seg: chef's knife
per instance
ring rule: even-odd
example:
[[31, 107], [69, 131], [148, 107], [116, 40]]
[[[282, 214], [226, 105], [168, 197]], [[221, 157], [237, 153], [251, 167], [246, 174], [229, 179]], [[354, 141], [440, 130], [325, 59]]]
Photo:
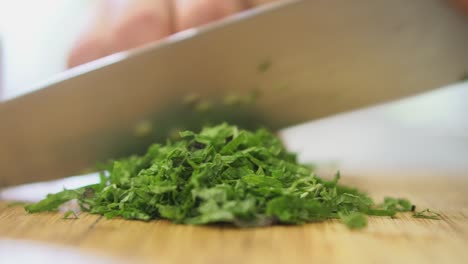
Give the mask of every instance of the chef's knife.
[[[458, 81], [468, 70], [468, 24], [463, 16], [450, 7], [449, 1], [435, 0], [312, 0], [308, 1], [285, 1], [242, 13], [217, 23], [179, 33], [160, 42], [135, 50], [118, 54], [66, 71], [34, 92], [0, 103], [0, 182], [3, 186], [68, 176], [77, 174], [101, 161], [139, 151], [151, 141], [176, 129], [182, 129], [211, 120], [245, 121], [246, 125], [266, 125], [275, 129], [301, 122], [414, 94]], [[226, 98], [254, 98], [247, 106], [232, 106]]]

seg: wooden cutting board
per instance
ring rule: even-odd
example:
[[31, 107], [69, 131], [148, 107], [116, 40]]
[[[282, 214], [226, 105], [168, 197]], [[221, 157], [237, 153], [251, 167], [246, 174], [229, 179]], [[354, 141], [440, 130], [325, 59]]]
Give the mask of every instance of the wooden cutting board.
[[107, 220], [99, 216], [83, 214], [76, 220], [64, 220], [59, 213], [48, 213], [29, 215], [20, 207], [8, 207], [8, 202], [0, 202], [0, 239], [32, 240], [68, 246], [76, 249], [83, 254], [96, 254], [135, 263], [298, 263], [468, 263], [468, 177], [383, 177], [366, 177], [344, 178], [343, 182], [357, 186], [368, 191], [377, 201], [387, 195], [410, 198], [421, 210], [428, 207], [442, 213], [442, 220], [415, 219], [409, 214], [400, 214], [397, 219], [376, 217], [370, 219], [368, 227], [364, 230], [352, 231], [336, 221], [330, 221], [299, 226], [279, 226], [264, 228], [240, 229], [224, 227], [206, 227], [175, 225], [165, 221], [140, 222], [119, 219]]

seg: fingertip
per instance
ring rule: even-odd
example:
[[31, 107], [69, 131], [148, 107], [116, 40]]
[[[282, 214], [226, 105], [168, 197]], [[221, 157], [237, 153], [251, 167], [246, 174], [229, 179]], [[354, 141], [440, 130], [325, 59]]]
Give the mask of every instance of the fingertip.
[[150, 42], [162, 39], [172, 33], [171, 26], [171, 22], [169, 16], [165, 16], [162, 14], [151, 9], [142, 9], [133, 12], [116, 23], [111, 30], [111, 36], [113, 48], [113, 52], [116, 52], [138, 47]]
[[84, 25], [83, 30], [79, 35], [71, 49], [66, 63], [68, 68], [74, 67], [103, 57], [109, 54], [108, 35], [109, 15], [112, 2], [109, 0], [96, 1], [94, 7], [89, 14], [89, 17], [86, 24]]
[[67, 59], [67, 67], [70, 68], [92, 61], [98, 59], [107, 55], [106, 49], [107, 47], [106, 43], [104, 39], [96, 35], [87, 35], [81, 37], [72, 49]]
[[452, 0], [456, 6], [457, 7], [463, 12], [464, 12], [465, 15], [468, 15], [468, 0]]

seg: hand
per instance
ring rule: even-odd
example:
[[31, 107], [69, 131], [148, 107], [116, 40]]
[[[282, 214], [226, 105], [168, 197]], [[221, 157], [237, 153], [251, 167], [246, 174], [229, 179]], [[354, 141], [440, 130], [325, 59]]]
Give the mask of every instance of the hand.
[[[68, 67], [73, 67], [105, 56], [113, 53], [137, 47], [163, 38], [178, 31], [197, 26], [219, 19], [249, 8], [277, 0], [99, 0], [95, 9], [95, 13], [73, 47], [68, 59]], [[468, 0], [449, 0], [464, 11], [468, 11]]]
[[248, 8], [276, 0], [99, 0], [93, 16], [73, 47], [68, 59], [68, 67], [73, 67], [105, 56], [113, 53], [137, 47], [163, 38], [178, 31], [197, 26], [220, 19]]
[[454, 1], [458, 8], [462, 10], [466, 14], [468, 14], [468, 0], [451, 0]]

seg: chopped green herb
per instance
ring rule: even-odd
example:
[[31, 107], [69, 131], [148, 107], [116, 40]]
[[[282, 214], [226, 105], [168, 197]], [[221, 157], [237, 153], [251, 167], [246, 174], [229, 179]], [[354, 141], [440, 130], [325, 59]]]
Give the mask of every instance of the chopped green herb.
[[153, 126], [151, 122], [147, 120], [143, 121], [142, 121], [135, 126], [134, 133], [136, 137], [144, 137], [150, 135], [153, 130]]
[[242, 102], [245, 104], [250, 105], [254, 104], [258, 99], [260, 95], [260, 90], [258, 89], [252, 89], [247, 95], [242, 98]]
[[390, 210], [400, 212], [407, 212], [412, 210], [412, 206], [413, 206], [409, 200], [405, 199], [397, 198], [385, 197], [384, 200], [384, 202], [382, 206], [382, 209], [386, 210]]
[[339, 215], [340, 219], [345, 225], [351, 229], [359, 229], [363, 228], [367, 226], [367, 217], [365, 214], [358, 212], [354, 212], [350, 214], [345, 214], [340, 212]]
[[441, 218], [441, 214], [435, 212], [430, 210], [431, 209], [427, 209], [417, 212], [416, 211], [413, 215], [414, 218], [419, 218], [435, 220], [440, 220]]
[[77, 214], [76, 215], [75, 211], [71, 210], [69, 210], [65, 212], [63, 216], [63, 219], [77, 219], [79, 218]]
[[74, 190], [65, 190], [61, 192], [54, 194], [48, 194], [46, 198], [35, 204], [30, 204], [25, 206], [25, 209], [30, 213], [40, 212], [45, 211], [57, 211], [59, 206], [73, 199], [78, 199], [84, 191], [84, 188]]
[[240, 105], [242, 102], [242, 98], [240, 96], [233, 94], [227, 94], [223, 99], [223, 104], [227, 105], [232, 106]]
[[195, 106], [195, 110], [199, 112], [204, 112], [208, 111], [212, 109], [212, 102], [207, 100], [205, 100], [198, 102]]
[[62, 204], [72, 199], [77, 199], [82, 209], [91, 213], [103, 215], [109, 218], [118, 217], [141, 220], [168, 219], [176, 223], [198, 224], [227, 223], [241, 227], [280, 224], [299, 224], [330, 219], [339, 219], [351, 228], [363, 228], [367, 223], [366, 215], [385, 216], [394, 216], [396, 212], [411, 210], [411, 203], [404, 199], [386, 198], [383, 204], [377, 206], [368, 195], [356, 189], [339, 184], [340, 175], [339, 171], [332, 180], [326, 180], [317, 176], [309, 166], [298, 164], [295, 154], [287, 151], [281, 142], [273, 133], [263, 129], [252, 132], [225, 124], [212, 127], [206, 127], [199, 133], [188, 131], [179, 132], [180, 138], [173, 141], [168, 140], [166, 144], [153, 144], [144, 155], [114, 161], [107, 169], [107, 175], [101, 174], [101, 183], [72, 190], [65, 190], [59, 193], [49, 195], [42, 201], [25, 207], [28, 212], [55, 211]]
[[258, 98], [260, 93], [258, 89], [252, 89], [249, 93], [244, 95], [230, 94], [226, 95], [223, 99], [223, 104], [229, 106], [250, 105], [254, 104]]
[[180, 129], [176, 128], [172, 128], [169, 132], [168, 134], [168, 138], [171, 140], [179, 140], [180, 138]]
[[263, 73], [267, 71], [271, 68], [272, 63], [271, 60], [267, 59], [268, 60], [265, 60], [258, 65], [258, 71], [261, 73]]

